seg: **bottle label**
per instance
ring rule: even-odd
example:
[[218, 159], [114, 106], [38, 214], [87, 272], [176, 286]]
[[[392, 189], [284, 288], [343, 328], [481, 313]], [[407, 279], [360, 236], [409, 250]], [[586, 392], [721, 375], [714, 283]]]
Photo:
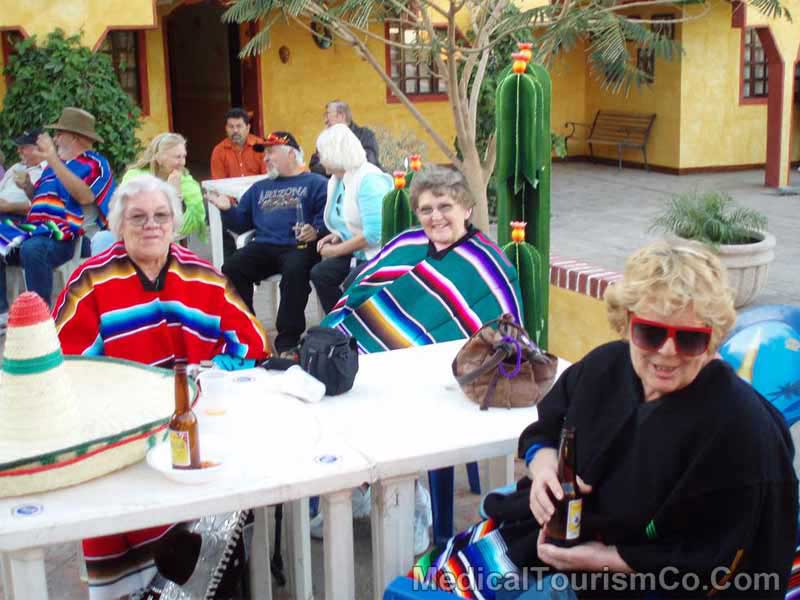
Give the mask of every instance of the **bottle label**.
[[178, 467], [187, 467], [191, 466], [189, 431], [177, 431], [170, 428], [169, 434], [172, 462], [173, 466]]
[[569, 500], [568, 504], [566, 530], [566, 539], [569, 540], [578, 539], [580, 536], [582, 507], [582, 499]]

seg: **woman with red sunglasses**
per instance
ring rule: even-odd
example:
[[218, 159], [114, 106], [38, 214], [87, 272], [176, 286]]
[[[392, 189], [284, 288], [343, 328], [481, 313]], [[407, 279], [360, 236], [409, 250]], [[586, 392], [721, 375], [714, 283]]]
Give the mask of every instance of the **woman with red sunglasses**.
[[[736, 319], [724, 269], [716, 257], [700, 245], [656, 242], [638, 251], [627, 260], [623, 280], [609, 287], [605, 295], [610, 323], [624, 340], [602, 345], [567, 369], [538, 407], [538, 420], [526, 428], [520, 438], [519, 453], [530, 469], [511, 494], [489, 494], [482, 508], [490, 518], [419, 560], [413, 577], [446, 589], [453, 582], [484, 598], [491, 588], [497, 600], [571, 597], [697, 597], [784, 598], [795, 548], [798, 510], [798, 486], [792, 464], [794, 448], [784, 419], [776, 409], [715, 355], [718, 346]], [[557, 474], [557, 445], [563, 425], [575, 428], [577, 481], [583, 495], [580, 543], [568, 549], [545, 542], [542, 530], [554, 513], [554, 499], [564, 496]]]

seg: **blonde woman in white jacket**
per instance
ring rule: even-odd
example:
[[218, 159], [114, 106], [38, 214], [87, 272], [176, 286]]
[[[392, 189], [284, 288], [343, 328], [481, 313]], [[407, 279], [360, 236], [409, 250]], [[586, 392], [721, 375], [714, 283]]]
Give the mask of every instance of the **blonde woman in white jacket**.
[[330, 312], [352, 279], [348, 277], [352, 271], [356, 273], [359, 266], [376, 255], [380, 248], [382, 205], [383, 197], [394, 187], [391, 177], [366, 160], [366, 154], [359, 140], [345, 124], [336, 124], [324, 130], [317, 139], [317, 149], [321, 163], [331, 176], [328, 182], [327, 199], [324, 215], [325, 225], [329, 233], [317, 241], [317, 249], [323, 260], [311, 269], [311, 278], [325, 313]]

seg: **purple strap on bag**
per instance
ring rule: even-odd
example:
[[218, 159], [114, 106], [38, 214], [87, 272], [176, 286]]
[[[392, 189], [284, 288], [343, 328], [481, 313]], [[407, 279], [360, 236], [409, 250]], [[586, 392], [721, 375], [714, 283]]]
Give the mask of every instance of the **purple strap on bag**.
[[509, 373], [505, 368], [502, 362], [498, 365], [498, 369], [501, 374], [508, 379], [512, 379], [519, 374], [521, 367], [522, 348], [520, 342], [515, 338], [508, 336], [504, 336], [500, 342], [513, 344], [516, 348], [516, 363], [514, 369]]

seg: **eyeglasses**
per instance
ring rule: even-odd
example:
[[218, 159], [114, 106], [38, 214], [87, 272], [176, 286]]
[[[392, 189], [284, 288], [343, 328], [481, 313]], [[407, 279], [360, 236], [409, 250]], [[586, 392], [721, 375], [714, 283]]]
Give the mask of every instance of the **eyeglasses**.
[[631, 339], [635, 345], [646, 351], [656, 352], [666, 343], [667, 339], [672, 339], [677, 353], [686, 356], [699, 356], [707, 350], [710, 343], [712, 331], [712, 327], [696, 327], [672, 326], [659, 322], [647, 320], [634, 315], [631, 318]]
[[455, 206], [453, 203], [442, 203], [436, 206], [429, 206], [419, 207], [416, 211], [419, 217], [429, 217], [433, 215], [434, 210], [438, 211], [441, 215], [445, 216], [451, 213]]
[[151, 216], [146, 214], [137, 214], [127, 217], [125, 221], [129, 222], [132, 226], [143, 228], [151, 220], [158, 226], [164, 225], [172, 221], [173, 215], [168, 212], [158, 212]]

